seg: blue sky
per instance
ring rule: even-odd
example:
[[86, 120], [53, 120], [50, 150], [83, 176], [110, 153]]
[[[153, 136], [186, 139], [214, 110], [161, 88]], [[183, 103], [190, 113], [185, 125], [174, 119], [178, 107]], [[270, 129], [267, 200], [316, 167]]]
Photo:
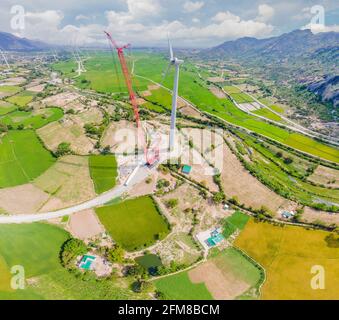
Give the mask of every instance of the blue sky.
[[[47, 42], [73, 45], [100, 44], [106, 41], [102, 32], [103, 28], [109, 30], [118, 41], [129, 42], [136, 46], [144, 45], [165, 46], [168, 31], [177, 47], [206, 47], [218, 44], [224, 41], [246, 36], [251, 36], [259, 38], [273, 36], [296, 29], [305, 28], [310, 28], [315, 32], [339, 30], [339, 2], [334, 0], [315, 1], [305, 0], [293, 1], [289, 0], [285, 1], [268, 0], [264, 1], [250, 0], [72, 0], [60, 0], [56, 1], [36, 0], [32, 1], [20, 0], [1, 0], [0, 9], [0, 30], [35, 39], [39, 39]], [[11, 9], [16, 5], [22, 6], [18, 12], [22, 18], [19, 29], [15, 14], [11, 14]], [[316, 15], [321, 15], [324, 10], [324, 25], [314, 21]]]

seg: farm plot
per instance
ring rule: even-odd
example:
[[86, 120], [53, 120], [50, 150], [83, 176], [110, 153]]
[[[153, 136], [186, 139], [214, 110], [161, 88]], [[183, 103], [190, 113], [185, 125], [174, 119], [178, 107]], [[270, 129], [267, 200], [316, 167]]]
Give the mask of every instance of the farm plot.
[[4, 188], [23, 184], [33, 180], [45, 171], [55, 162], [55, 158], [45, 149], [34, 132], [29, 130], [22, 131], [11, 131], [1, 138], [0, 149], [0, 187]]
[[94, 143], [85, 134], [84, 128], [75, 121], [69, 119], [62, 122], [53, 122], [37, 130], [37, 133], [49, 150], [55, 151], [60, 143], [65, 142], [69, 142], [71, 145], [71, 149], [76, 153], [82, 155], [86, 155], [91, 152], [94, 148]]
[[90, 199], [95, 196], [94, 187], [89, 172], [88, 157], [70, 155], [59, 158], [57, 162], [34, 181], [34, 185], [37, 187], [53, 196], [51, 200], [47, 202], [41, 210], [46, 211], [73, 205]]
[[[262, 288], [262, 299], [337, 299], [339, 287], [338, 269], [339, 257], [339, 248], [330, 242], [330, 233], [324, 231], [314, 230], [307, 230], [300, 227], [290, 226], [276, 226], [266, 223], [256, 222], [252, 218], [236, 240], [235, 245], [243, 250], [264, 267], [266, 271], [266, 275], [267, 279]], [[311, 281], [314, 276], [311, 268], [315, 266], [322, 266], [326, 271], [326, 286], [324, 290], [314, 290], [311, 286]]]
[[148, 196], [144, 196], [119, 203], [102, 207], [96, 209], [96, 212], [101, 222], [112, 236], [113, 240], [122, 245], [126, 250], [131, 251], [147, 247], [153, 244], [157, 239], [161, 239], [165, 237], [169, 231], [168, 224], [159, 212], [152, 198]]
[[116, 185], [117, 175], [117, 163], [114, 155], [91, 155], [89, 158], [89, 164], [90, 174], [93, 181], [96, 193], [98, 194], [102, 193], [111, 189]]
[[58, 108], [47, 108], [45, 109], [36, 110], [32, 112], [20, 111], [11, 112], [11, 113], [0, 118], [0, 123], [7, 124], [5, 125], [11, 126], [16, 129], [20, 126], [24, 126], [26, 128], [30, 128], [37, 129], [51, 122], [56, 121], [62, 118], [63, 114], [62, 110]]
[[254, 177], [245, 169], [243, 167], [237, 158], [225, 144], [223, 150], [223, 166], [221, 172], [221, 179], [225, 192], [228, 197], [237, 197], [240, 203], [242, 203], [249, 207], [260, 209], [263, 205], [273, 212], [277, 212], [279, 208], [283, 208], [289, 206], [289, 201], [281, 197], [269, 189]]
[[206, 287], [205, 283], [193, 283], [189, 277], [188, 272], [182, 272], [172, 276], [170, 276], [157, 280], [154, 282], [157, 289], [165, 295], [166, 299], [171, 300], [212, 300], [213, 298], [211, 294]]
[[2, 116], [11, 112], [17, 109], [17, 107], [12, 104], [5, 101], [0, 101], [0, 116]]
[[313, 174], [308, 177], [308, 180], [313, 182], [316, 183], [325, 185], [325, 186], [337, 188], [339, 187], [339, 170], [333, 169], [320, 165], [316, 168], [316, 169]]
[[23, 91], [16, 95], [10, 97], [6, 99], [9, 102], [18, 106], [23, 107], [25, 106], [32, 101], [34, 97], [31, 93], [27, 91]]

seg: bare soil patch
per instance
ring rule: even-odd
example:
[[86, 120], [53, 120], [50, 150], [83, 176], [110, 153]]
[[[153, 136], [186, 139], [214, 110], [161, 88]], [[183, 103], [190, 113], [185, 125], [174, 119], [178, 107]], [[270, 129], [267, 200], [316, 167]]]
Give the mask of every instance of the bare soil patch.
[[50, 195], [32, 184], [26, 184], [18, 186], [4, 189], [0, 189], [0, 207], [6, 212], [12, 214], [25, 214], [37, 212], [40, 208], [50, 197]]
[[84, 240], [94, 237], [99, 234], [105, 231], [103, 227], [100, 223], [93, 209], [89, 209], [74, 214], [70, 216], [70, 219], [68, 223], [67, 229], [72, 235], [74, 237]]
[[334, 169], [329, 168], [321, 165], [319, 165], [311, 176], [308, 177], [308, 180], [312, 181], [319, 184], [324, 184], [324, 185], [332, 187], [337, 188], [339, 187], [339, 171]]
[[69, 142], [71, 145], [71, 149], [76, 153], [82, 155], [86, 155], [93, 151], [94, 147], [94, 142], [89, 138], [85, 134], [83, 127], [78, 123], [70, 118], [65, 120], [51, 123], [37, 130], [38, 135], [43, 141], [47, 148], [55, 152], [60, 143], [65, 142]]
[[217, 98], [222, 99], [226, 97], [225, 93], [220, 89], [215, 87], [210, 87], [210, 90]]
[[281, 197], [273, 192], [255, 178], [244, 168], [236, 157], [231, 151], [225, 143], [223, 146], [223, 165], [221, 169], [221, 176], [224, 189], [227, 196], [230, 197], [236, 196], [240, 203], [244, 203], [246, 206], [258, 209], [262, 206], [266, 207], [274, 213], [276, 213], [280, 207], [281, 208], [289, 207], [292, 202]]
[[208, 290], [216, 300], [230, 300], [235, 298], [247, 290], [250, 286], [245, 282], [236, 278], [231, 272], [227, 273], [222, 271], [211, 261], [208, 261], [189, 271], [188, 273], [190, 280], [194, 283], [205, 283]]
[[50, 209], [58, 209], [62, 207], [70, 206], [75, 204], [80, 203], [95, 197], [95, 193], [93, 183], [90, 176], [88, 165], [88, 157], [75, 156], [71, 155], [70, 156], [66, 156], [58, 160], [56, 164], [55, 164], [39, 177], [35, 180], [34, 185], [51, 194], [60, 201], [53, 199], [51, 203], [48, 201], [42, 210], [46, 210], [47, 206]]
[[328, 225], [333, 224], [333, 223], [339, 225], [339, 214], [330, 213], [314, 209], [309, 207], [305, 207], [304, 209], [304, 213], [302, 215], [302, 220], [309, 223], [320, 221]]

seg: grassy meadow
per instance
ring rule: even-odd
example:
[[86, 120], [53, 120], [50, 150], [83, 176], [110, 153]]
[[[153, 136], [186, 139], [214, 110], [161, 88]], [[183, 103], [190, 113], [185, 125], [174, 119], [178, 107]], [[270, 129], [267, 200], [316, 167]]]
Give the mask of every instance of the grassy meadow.
[[167, 223], [163, 217], [159, 212], [152, 198], [148, 196], [144, 196], [134, 199], [128, 200], [111, 205], [101, 207], [96, 209], [96, 212], [100, 220], [115, 241], [124, 247], [126, 250], [131, 251], [145, 248], [153, 244], [157, 239], [165, 237], [169, 231]]
[[2, 188], [14, 186], [26, 183], [34, 179], [50, 167], [56, 160], [52, 155], [52, 154], [45, 149], [36, 135], [34, 131], [28, 130], [23, 130], [21, 131], [11, 131], [3, 136], [0, 141], [0, 187]]
[[90, 174], [93, 181], [96, 193], [98, 194], [102, 193], [111, 189], [116, 185], [117, 173], [117, 163], [114, 155], [89, 155], [89, 164]]

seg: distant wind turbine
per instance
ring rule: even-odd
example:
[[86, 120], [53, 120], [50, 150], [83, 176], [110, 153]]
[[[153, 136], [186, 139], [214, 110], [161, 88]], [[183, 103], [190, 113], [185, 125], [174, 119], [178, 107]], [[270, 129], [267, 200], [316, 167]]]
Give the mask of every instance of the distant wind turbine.
[[10, 67], [8, 63], [7, 59], [3, 51], [0, 49], [0, 52], [3, 59], [7, 67], [7, 71], [8, 69], [9, 71]]

